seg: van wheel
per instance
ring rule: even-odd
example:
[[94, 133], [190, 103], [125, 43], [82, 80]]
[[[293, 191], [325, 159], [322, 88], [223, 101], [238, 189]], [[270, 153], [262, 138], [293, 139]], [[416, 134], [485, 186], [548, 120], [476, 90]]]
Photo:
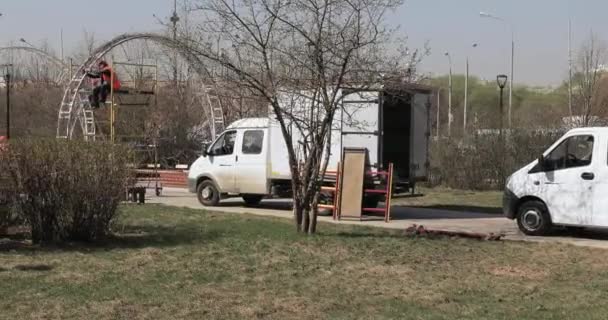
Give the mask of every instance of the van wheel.
[[548, 210], [545, 205], [545, 204], [539, 201], [528, 201], [521, 205], [518, 211], [517, 220], [518, 227], [525, 235], [538, 236], [544, 235], [551, 229], [552, 225], [551, 219]]
[[260, 203], [263, 198], [263, 196], [259, 195], [242, 195], [242, 197], [247, 207], [248, 206], [256, 206]]
[[220, 199], [220, 194], [217, 188], [211, 180], [205, 180], [200, 183], [197, 187], [197, 196], [200, 203], [205, 206], [218, 206]]

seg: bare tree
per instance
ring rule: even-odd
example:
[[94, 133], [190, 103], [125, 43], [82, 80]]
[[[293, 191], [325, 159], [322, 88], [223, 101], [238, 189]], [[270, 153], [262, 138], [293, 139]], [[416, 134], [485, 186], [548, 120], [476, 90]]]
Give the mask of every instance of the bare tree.
[[602, 79], [605, 74], [606, 53], [607, 53], [605, 44], [592, 32], [579, 51], [577, 64], [575, 66], [574, 100], [578, 112], [580, 117], [580, 125], [585, 126], [589, 125], [593, 116], [597, 116], [599, 112], [604, 111], [608, 101], [605, 96], [601, 94], [602, 83]]
[[269, 104], [286, 142], [292, 181], [294, 217], [298, 231], [312, 233], [316, 230], [316, 205], [320, 199], [319, 184], [328, 164], [333, 120], [347, 92], [362, 91], [382, 84], [381, 77], [399, 81], [414, 78], [415, 68], [411, 63], [418, 61], [421, 53], [411, 53], [393, 41], [394, 32], [384, 25], [385, 13], [401, 4], [401, 0], [234, 0], [210, 0], [197, 4], [204, 20], [198, 26], [202, 38], [221, 39], [219, 44], [226, 50], [210, 50], [204, 39], [191, 44], [196, 52], [228, 70], [221, 76], [230, 77], [257, 97]]
[[95, 33], [94, 32], [90, 32], [83, 28], [82, 38], [83, 37], [76, 50], [73, 55], [75, 60], [74, 63], [78, 64], [79, 62], [84, 61], [93, 53], [96, 48], [98, 44]]

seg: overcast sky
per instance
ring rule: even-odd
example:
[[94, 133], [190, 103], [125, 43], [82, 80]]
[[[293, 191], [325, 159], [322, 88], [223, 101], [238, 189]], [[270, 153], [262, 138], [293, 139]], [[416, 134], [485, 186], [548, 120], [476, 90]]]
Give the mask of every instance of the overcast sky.
[[[568, 19], [572, 18], [573, 30], [573, 46], [576, 50], [592, 29], [602, 39], [608, 40], [608, 1], [604, 0], [405, 0], [406, 4], [390, 16], [390, 24], [401, 25], [401, 31], [409, 35], [410, 47], [422, 47], [427, 40], [433, 53], [423, 62], [422, 71], [438, 74], [447, 73], [448, 63], [444, 53], [449, 50], [453, 58], [455, 72], [464, 72], [465, 56], [470, 55], [471, 73], [487, 79], [494, 78], [497, 73], [509, 73], [510, 53], [510, 33], [507, 25], [498, 21], [479, 18], [479, 11], [487, 11], [499, 16], [513, 24], [516, 44], [515, 82], [537, 85], [557, 85], [567, 76], [568, 60]], [[63, 29], [66, 53], [82, 38], [83, 30], [94, 32], [97, 39], [108, 39], [123, 32], [146, 31], [157, 31], [161, 28], [152, 14], [167, 18], [172, 12], [173, 0], [0, 0], [0, 44], [5, 45], [22, 37], [37, 45], [46, 39], [58, 49], [60, 41], [60, 30]], [[479, 43], [476, 49], [471, 48], [472, 43]]]

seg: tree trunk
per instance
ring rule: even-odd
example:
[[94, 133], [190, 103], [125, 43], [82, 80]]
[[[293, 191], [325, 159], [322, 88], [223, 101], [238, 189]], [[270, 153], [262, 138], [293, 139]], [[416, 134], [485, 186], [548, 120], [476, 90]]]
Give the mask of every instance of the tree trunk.
[[298, 232], [306, 231], [302, 229], [302, 225], [303, 213], [302, 207], [300, 201], [297, 197], [293, 197], [293, 206], [294, 218], [296, 225], [297, 229], [297, 233]]
[[316, 207], [312, 210], [311, 209], [312, 219], [309, 228], [308, 233], [311, 234], [315, 234], [316, 232], [317, 221], [318, 211]]
[[304, 218], [303, 219], [303, 223], [302, 230], [307, 233], [309, 232], [310, 220], [310, 211], [311, 210], [307, 209], [303, 211]]

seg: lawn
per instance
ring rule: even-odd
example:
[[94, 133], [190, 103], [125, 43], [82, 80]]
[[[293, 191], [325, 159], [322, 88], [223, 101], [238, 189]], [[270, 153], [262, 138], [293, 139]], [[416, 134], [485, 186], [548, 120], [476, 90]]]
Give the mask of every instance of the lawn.
[[397, 196], [391, 201], [395, 205], [402, 205], [414, 207], [420, 207], [440, 209], [460, 211], [465, 211], [485, 213], [502, 213], [502, 197], [503, 193], [498, 191], [476, 191], [458, 190], [443, 188], [421, 188], [416, 190], [417, 196]]
[[288, 220], [229, 214], [151, 205], [122, 207], [123, 217], [116, 225], [117, 238], [101, 246], [94, 247], [74, 244], [63, 248], [24, 248], [0, 251], [0, 319], [229, 319], [233, 318], [308, 319], [545, 319], [558, 318], [581, 319], [604, 319], [608, 311], [608, 255], [606, 251], [553, 244], [537, 244], [513, 242], [489, 242], [459, 239], [405, 237], [398, 233], [352, 226], [320, 224], [320, 235], [311, 237], [296, 235]]

